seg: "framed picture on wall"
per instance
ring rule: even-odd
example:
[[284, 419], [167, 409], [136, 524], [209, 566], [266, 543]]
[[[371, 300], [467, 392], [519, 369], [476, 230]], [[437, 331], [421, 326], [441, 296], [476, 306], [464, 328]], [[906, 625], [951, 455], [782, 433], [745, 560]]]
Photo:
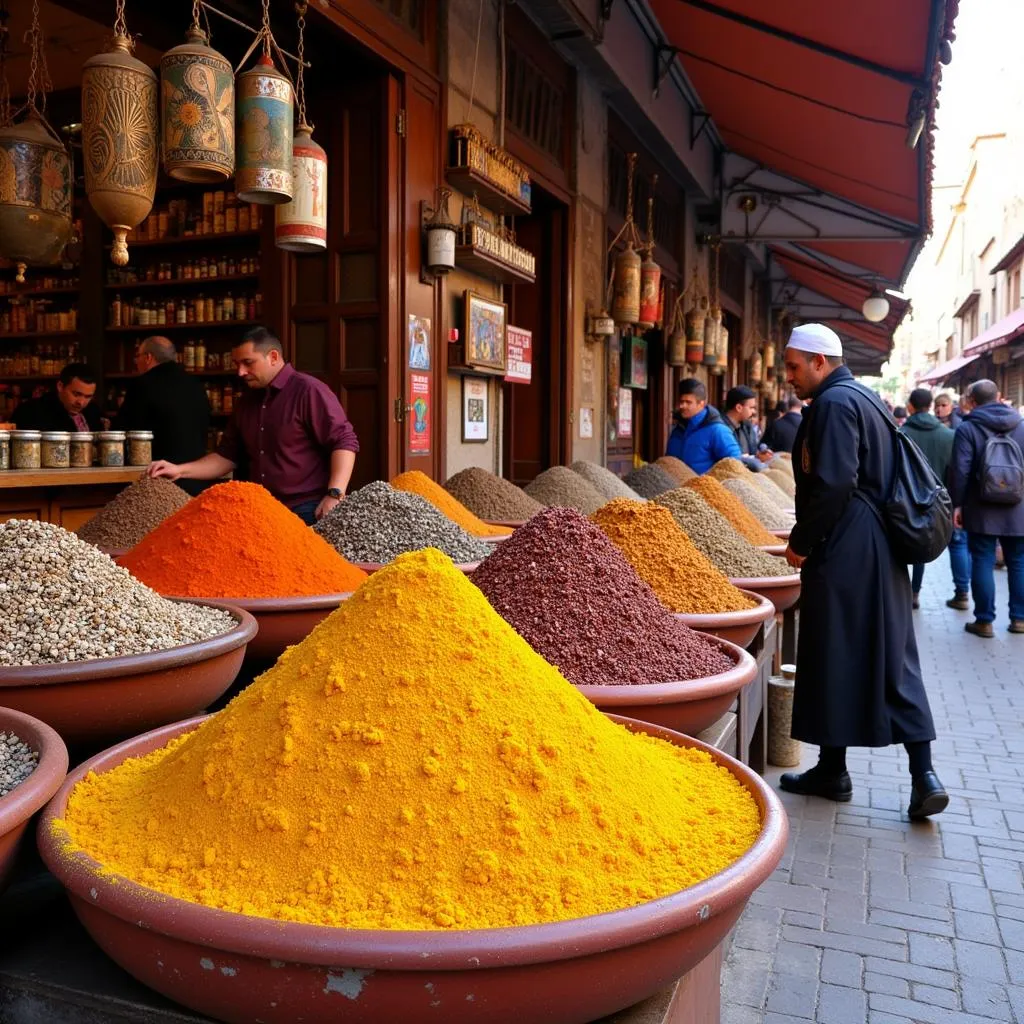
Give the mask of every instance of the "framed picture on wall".
[[484, 377], [462, 376], [462, 441], [468, 443], [485, 443], [489, 438], [489, 379]]
[[644, 338], [634, 335], [624, 338], [622, 358], [622, 386], [627, 388], [646, 389], [648, 385], [647, 342]]
[[505, 304], [467, 290], [465, 294], [465, 318], [464, 328], [466, 363], [472, 367], [497, 371], [504, 373], [506, 369], [506, 340], [507, 308]]

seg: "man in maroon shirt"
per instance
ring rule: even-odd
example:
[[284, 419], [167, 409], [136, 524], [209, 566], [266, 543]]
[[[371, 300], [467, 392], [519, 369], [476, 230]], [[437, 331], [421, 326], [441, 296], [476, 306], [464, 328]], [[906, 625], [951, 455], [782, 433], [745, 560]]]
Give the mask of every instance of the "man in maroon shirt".
[[218, 479], [235, 470], [240, 478], [261, 484], [310, 525], [344, 499], [359, 448], [355, 432], [335, 394], [320, 380], [295, 370], [284, 358], [282, 343], [262, 326], [249, 331], [231, 354], [239, 373], [249, 390], [238, 402], [218, 450], [189, 463], [175, 464], [163, 460], [150, 464], [149, 476], [203, 480]]

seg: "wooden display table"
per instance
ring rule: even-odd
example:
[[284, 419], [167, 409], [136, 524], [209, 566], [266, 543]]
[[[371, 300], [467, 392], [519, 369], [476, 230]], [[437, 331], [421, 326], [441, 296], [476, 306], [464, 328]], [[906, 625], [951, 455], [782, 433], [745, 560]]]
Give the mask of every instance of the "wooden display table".
[[0, 472], [0, 521], [14, 518], [31, 519], [54, 523], [74, 532], [127, 485], [137, 480], [145, 471], [145, 467], [93, 467], [58, 470], [12, 470]]

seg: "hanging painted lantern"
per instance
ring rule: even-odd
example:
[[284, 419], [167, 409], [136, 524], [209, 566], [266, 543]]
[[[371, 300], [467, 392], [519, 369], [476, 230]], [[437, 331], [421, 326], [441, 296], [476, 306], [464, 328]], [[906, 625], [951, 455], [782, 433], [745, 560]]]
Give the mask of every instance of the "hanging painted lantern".
[[717, 359], [712, 371], [717, 374], [725, 373], [728, 368], [729, 352], [728, 354], [729, 336], [729, 330], [723, 325], [718, 328], [717, 355]]
[[755, 384], [761, 384], [763, 376], [763, 359], [760, 352], [756, 351], [751, 361], [750, 378], [751, 382]]
[[151, 69], [131, 55], [131, 40], [120, 32], [114, 38], [112, 50], [93, 56], [84, 63], [82, 82], [82, 140], [86, 193], [93, 208], [115, 236], [110, 259], [115, 265], [122, 266], [128, 262], [127, 233], [144, 220], [151, 210], [155, 194], [158, 166], [159, 138], [156, 76]]
[[26, 265], [43, 266], [55, 264], [72, 233], [72, 170], [68, 151], [33, 109], [22, 123], [0, 127], [0, 255], [17, 263], [17, 282], [23, 283]]
[[293, 197], [292, 153], [293, 137], [293, 98], [291, 82], [274, 65], [269, 56], [264, 53], [253, 68], [238, 75], [236, 84], [238, 139], [235, 178], [236, 194], [241, 201], [265, 205], [289, 203]]
[[225, 57], [209, 46], [208, 38], [198, 24], [192, 24], [186, 35], [186, 41], [163, 55], [160, 65], [163, 164], [168, 175], [182, 181], [205, 184], [215, 184], [228, 180], [234, 171], [235, 153], [234, 137], [235, 96], [233, 67]]
[[325, 249], [327, 244], [327, 158], [324, 149], [311, 138], [312, 128], [302, 123], [297, 130], [293, 143], [293, 181], [294, 195], [292, 201], [275, 207], [275, 243], [281, 249], [299, 252], [313, 252]]
[[641, 332], [651, 329], [658, 321], [658, 316], [661, 280], [661, 269], [649, 253], [643, 261], [640, 270], [640, 291], [639, 314], [636, 325]]
[[670, 366], [677, 367], [685, 366], [688, 361], [688, 354], [686, 332], [680, 325], [670, 334], [667, 355], [667, 361]]
[[616, 324], [622, 326], [636, 324], [640, 316], [641, 282], [641, 259], [638, 253], [630, 246], [616, 254], [614, 266], [614, 288], [612, 310], [612, 316]]
[[702, 361], [705, 366], [715, 366], [718, 361], [718, 341], [722, 315], [719, 307], [713, 307], [705, 320], [703, 343]]
[[775, 361], [776, 351], [774, 342], [768, 342], [765, 347], [764, 352], [764, 370], [768, 372], [775, 368]]
[[705, 325], [707, 318], [707, 311], [693, 307], [686, 314], [685, 318], [686, 330], [686, 362], [693, 365], [701, 364], [703, 360]]

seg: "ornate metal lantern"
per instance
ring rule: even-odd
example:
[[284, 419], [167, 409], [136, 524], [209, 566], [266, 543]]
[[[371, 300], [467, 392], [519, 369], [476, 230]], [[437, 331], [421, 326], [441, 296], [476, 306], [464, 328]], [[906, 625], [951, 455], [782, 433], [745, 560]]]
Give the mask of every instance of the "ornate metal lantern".
[[638, 253], [630, 246], [618, 253], [614, 262], [614, 288], [611, 314], [617, 325], [623, 326], [637, 323], [640, 315], [641, 281], [641, 259]]
[[703, 360], [705, 327], [708, 316], [706, 305], [706, 299], [702, 299], [702, 309], [695, 306], [688, 310], [685, 317], [686, 363], [693, 365], [701, 364]]
[[721, 330], [722, 316], [721, 309], [713, 305], [705, 321], [703, 343], [702, 361], [705, 366], [712, 367], [716, 366], [718, 362], [718, 354], [719, 334]]

